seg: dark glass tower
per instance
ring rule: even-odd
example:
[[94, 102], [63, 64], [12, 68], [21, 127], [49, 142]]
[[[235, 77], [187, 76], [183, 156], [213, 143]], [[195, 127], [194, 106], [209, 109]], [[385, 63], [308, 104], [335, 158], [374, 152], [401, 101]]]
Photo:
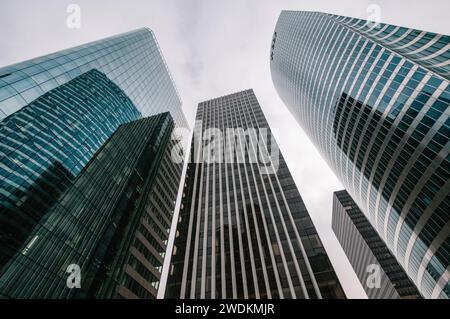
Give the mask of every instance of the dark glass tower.
[[[75, 179], [64, 178], [66, 189], [49, 204], [49, 208], [31, 224], [16, 225], [18, 230], [29, 229], [17, 247], [9, 247], [8, 243], [4, 243], [12, 254], [0, 272], [0, 296], [12, 298], [156, 298], [177, 189], [182, 166], [172, 163], [170, 156], [172, 143], [171, 136], [174, 124], [168, 112], [122, 125], [92, 158]], [[81, 289], [69, 289], [66, 281], [69, 275], [66, 271], [70, 264], [77, 264], [81, 270]], [[53, 166], [44, 174], [48, 175], [58, 168], [60, 172], [53, 180], [65, 172], [58, 166]], [[14, 226], [18, 220], [11, 216], [11, 222]]]
[[450, 294], [450, 168], [449, 147], [450, 133], [450, 36], [317, 12], [297, 12], [283, 11], [279, 17], [272, 40], [270, 59], [272, 78], [279, 95], [319, 149], [358, 205], [425, 298], [448, 298]]
[[[0, 69], [0, 295], [7, 297], [45, 297], [56, 298], [79, 297], [154, 297], [159, 285], [159, 279], [172, 212], [181, 174], [178, 166], [167, 157], [151, 164], [166, 163], [151, 168], [133, 167], [138, 173], [137, 177], [117, 163], [102, 159], [112, 168], [125, 170], [117, 176], [110, 171], [96, 168], [96, 182], [91, 182], [89, 169], [93, 169], [103, 150], [109, 147], [111, 139], [121, 125], [133, 123], [145, 116], [169, 112], [173, 119], [171, 126], [187, 126], [177, 92], [152, 32], [146, 28], [76, 47]], [[150, 216], [140, 227], [139, 232], [147, 242], [143, 244], [150, 252], [143, 253], [140, 245], [135, 247], [141, 255], [133, 259], [124, 255], [130, 244], [112, 238], [113, 246], [98, 246], [97, 236], [114, 236], [109, 224], [111, 216], [122, 216], [125, 208], [113, 207], [113, 203], [123, 205], [125, 201], [117, 202], [101, 189], [116, 184], [118, 197], [125, 190], [119, 187], [119, 181], [128, 178], [138, 179], [130, 183], [135, 189], [128, 190], [127, 194], [141, 193], [145, 187], [154, 187], [145, 199], [133, 199], [133, 203], [148, 203]], [[80, 263], [83, 281], [81, 290], [64, 288], [67, 276], [66, 269], [70, 263]], [[120, 150], [125, 160], [133, 156], [139, 156], [129, 160], [152, 161], [141, 157], [140, 151], [150, 146], [130, 135], [129, 151]], [[178, 147], [173, 141], [163, 147], [157, 152], [165, 154], [167, 148]], [[133, 213], [132, 208], [126, 208], [127, 214], [145, 216], [142, 209]], [[140, 133], [155, 134], [155, 124], [151, 125]], [[129, 263], [127, 275], [117, 270], [125, 262]], [[111, 257], [91, 257], [96, 249], [105, 249], [98, 254]], [[156, 180], [154, 174], [170, 174]], [[92, 273], [95, 266], [103, 277]], [[103, 278], [104, 285], [99, 286], [97, 278]], [[110, 235], [100, 233], [106, 226]], [[92, 230], [85, 227], [91, 220]], [[160, 145], [161, 141], [153, 140], [154, 145]]]
[[287, 166], [274, 141], [264, 115], [252, 90], [248, 90], [202, 102], [198, 105], [191, 156], [186, 175], [185, 185], [166, 291], [166, 297], [173, 298], [345, 298], [339, 282]]
[[378, 235], [367, 219], [347, 192], [345, 190], [334, 193], [333, 202], [332, 228], [358, 277], [365, 291], [370, 299], [414, 299], [421, 298], [420, 293]]

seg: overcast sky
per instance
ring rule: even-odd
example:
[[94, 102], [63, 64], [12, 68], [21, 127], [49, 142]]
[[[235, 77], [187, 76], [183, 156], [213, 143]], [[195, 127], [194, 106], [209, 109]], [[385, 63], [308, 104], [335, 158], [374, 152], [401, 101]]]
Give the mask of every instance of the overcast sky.
[[[144, 26], [150, 27], [155, 33], [182, 99], [184, 112], [192, 127], [198, 102], [252, 87], [271, 126], [278, 131], [278, 142], [302, 196], [348, 297], [353, 298], [367, 298], [331, 229], [331, 214], [332, 192], [343, 188], [340, 183], [278, 97], [272, 83], [269, 67], [269, 48], [274, 27], [281, 10], [314, 10], [367, 19], [371, 13], [366, 11], [371, 3], [380, 5], [382, 22], [442, 33], [450, 35], [450, 0], [385, 0], [377, 1], [355, 0], [196, 0], [120, 0], [74, 0], [70, 1], [60, 0], [0, 0], [0, 67]], [[81, 6], [81, 29], [71, 29], [66, 26], [67, 6], [72, 3]]]

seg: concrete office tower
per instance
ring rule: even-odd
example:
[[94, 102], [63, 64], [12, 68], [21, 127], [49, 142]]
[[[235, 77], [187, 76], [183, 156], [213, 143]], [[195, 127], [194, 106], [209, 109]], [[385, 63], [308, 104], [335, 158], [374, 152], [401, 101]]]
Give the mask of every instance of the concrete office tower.
[[420, 294], [415, 286], [395, 258], [389, 251], [387, 247], [370, 223], [347, 192], [343, 190], [334, 193], [333, 200], [332, 228], [338, 239], [366, 293], [370, 299], [414, 299], [421, 298]]
[[[182, 166], [171, 161], [172, 146], [171, 135], [174, 125], [169, 113], [164, 113], [122, 125], [92, 158], [75, 179], [68, 181], [64, 191], [60, 191], [58, 198], [52, 198], [53, 202], [39, 204], [42, 209], [46, 204], [51, 207], [39, 211], [39, 219], [30, 224], [25, 219], [23, 224], [17, 226], [17, 233], [23, 234], [20, 244], [15, 247], [2, 241], [2, 249], [18, 250], [2, 267], [0, 274], [0, 296], [10, 298], [156, 298], [178, 187]], [[71, 278], [70, 264], [80, 268], [79, 287], [75, 286], [76, 278]], [[12, 226], [20, 220], [10, 216]], [[51, 170], [62, 172], [54, 176], [60, 176], [64, 171], [59, 168]], [[18, 241], [15, 231], [12, 239]]]
[[175, 239], [166, 293], [167, 298], [345, 298], [339, 282], [287, 166], [272, 137], [270, 129], [253, 91], [247, 90], [199, 103], [197, 111], [191, 154], [191, 161], [188, 165], [182, 202]]
[[[152, 32], [145, 28], [31, 60], [0, 69], [0, 277], [0, 293], [10, 297], [39, 296], [65, 297], [71, 294], [58, 295], [49, 291], [8, 290], [14, 269], [10, 267], [20, 254], [31, 254], [32, 247], [39, 244], [39, 239], [29, 241], [29, 236], [37, 228], [49, 222], [46, 217], [59, 203], [60, 198], [86, 170], [87, 165], [121, 125], [135, 121], [143, 117], [169, 111], [177, 127], [187, 126], [181, 108], [181, 102]], [[58, 272], [59, 280], [65, 281], [68, 275], [62, 267]], [[169, 202], [177, 197], [171, 193], [175, 188], [167, 188]], [[81, 214], [85, 207], [76, 212], [66, 209], [64, 214]], [[37, 287], [30, 283], [18, 280], [17, 285]], [[69, 250], [72, 243], [65, 243]], [[49, 226], [50, 233], [54, 226]]]
[[326, 159], [347, 190], [416, 285], [425, 298], [448, 298], [450, 294], [450, 236], [450, 165], [449, 161], [450, 115], [450, 36], [317, 12], [296, 12], [286, 11], [281, 13], [274, 31], [269, 59], [273, 82], [281, 98]]

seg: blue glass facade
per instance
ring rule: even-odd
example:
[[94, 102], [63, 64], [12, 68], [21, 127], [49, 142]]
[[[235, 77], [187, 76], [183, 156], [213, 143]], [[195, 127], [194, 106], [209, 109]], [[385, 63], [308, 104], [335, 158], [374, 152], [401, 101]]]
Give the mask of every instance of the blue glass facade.
[[113, 82], [120, 87], [142, 114], [144, 116], [170, 111], [177, 126], [188, 127], [181, 108], [181, 101], [178, 94], [153, 32], [149, 29], [144, 28], [61, 51], [9, 66], [0, 68], [0, 120], [13, 113], [45, 93], [92, 69], [96, 69], [103, 73]]
[[283, 11], [278, 20], [273, 37], [270, 58], [272, 78], [277, 91], [292, 113], [321, 151], [349, 192], [424, 296], [428, 298], [448, 298], [450, 294], [450, 238], [450, 168], [449, 157], [450, 121], [449, 117], [450, 89], [450, 36], [384, 24], [376, 24], [357, 19], [315, 12], [297, 12]]
[[[57, 200], [58, 196], [65, 191], [72, 181], [84, 168], [98, 149], [104, 144], [121, 124], [138, 119], [141, 115], [125, 94], [102, 73], [94, 69], [46, 93], [18, 111], [4, 119], [0, 124], [0, 198], [1, 260], [0, 267], [5, 266], [8, 262], [23, 246], [27, 231], [35, 227], [46, 212]], [[23, 233], [24, 237], [17, 235]]]
[[[106, 253], [115, 257], [108, 261], [129, 269], [128, 277], [119, 272], [111, 275], [117, 285], [83, 291], [77, 296], [124, 297], [156, 297], [166, 244], [182, 169], [169, 159], [174, 140], [159, 150], [158, 161], [164, 162], [150, 171], [144, 170], [146, 163], [155, 164], [153, 156], [140, 154], [139, 146], [155, 150], [160, 143], [155, 124], [127, 126], [140, 132], [141, 136], [128, 136], [128, 150], [120, 149], [116, 159], [101, 160], [104, 169], [97, 169], [94, 181], [86, 171], [92, 170], [94, 158], [101, 159], [104, 150], [112, 146], [107, 143], [120, 127], [165, 111], [172, 127], [160, 127], [165, 139], [170, 137], [173, 127], [187, 127], [179, 97], [153, 33], [148, 28], [134, 31], [62, 51], [0, 69], [0, 296], [17, 298], [26, 297], [64, 298], [78, 295], [67, 288], [65, 268], [70, 262], [87, 264], [92, 261], [99, 268], [104, 267], [102, 259], [91, 259], [98, 241], [97, 236], [109, 236], [95, 232], [105, 228], [110, 235], [118, 220], [109, 229], [108, 218], [121, 215], [123, 211], [110, 206], [119, 199], [104, 190], [128, 179], [130, 189], [116, 188], [116, 194], [137, 194], [136, 201], [129, 199], [128, 203], [142, 203], [137, 214], [143, 218], [135, 229], [128, 230], [128, 239], [134, 238], [134, 231], [142, 235], [133, 244], [121, 242]], [[131, 244], [140, 255], [138, 259], [123, 259]], [[142, 145], [151, 135], [155, 138], [152, 145]], [[133, 169], [130, 165], [139, 159], [141, 164]], [[124, 166], [116, 162], [120, 154]], [[85, 229], [90, 221], [93, 227]], [[119, 176], [114, 176], [114, 166]], [[142, 197], [144, 187], [147, 195]], [[97, 213], [98, 220], [92, 223]]]
[[[1, 242], [2, 261], [9, 257], [7, 261], [2, 263], [0, 270], [0, 297], [15, 298], [155, 298], [166, 245], [160, 243], [167, 239], [170, 223], [165, 222], [163, 218], [170, 219], [175, 196], [171, 196], [161, 204], [169, 205], [168, 209], [154, 205], [152, 197], [170, 194], [158, 192], [158, 185], [163, 180], [172, 178], [161, 173], [177, 165], [172, 163], [167, 166], [164, 162], [170, 154], [170, 140], [174, 122], [168, 112], [121, 125], [95, 154], [76, 178], [64, 173], [63, 165], [52, 165], [40, 178], [46, 182], [36, 182], [34, 188], [40, 192], [28, 192], [26, 196], [35, 200], [35, 205], [28, 204], [2, 209], [1, 229], [12, 235], [10, 240]], [[71, 289], [67, 284], [68, 266], [75, 264], [80, 267], [80, 289]], [[172, 177], [173, 182], [179, 180], [181, 169], [176, 169], [179, 173]], [[48, 198], [52, 200], [36, 206], [39, 201]], [[52, 183], [57, 181], [59, 188], [51, 188]], [[50, 189], [46, 197], [41, 195]], [[9, 220], [3, 220], [6, 214]]]

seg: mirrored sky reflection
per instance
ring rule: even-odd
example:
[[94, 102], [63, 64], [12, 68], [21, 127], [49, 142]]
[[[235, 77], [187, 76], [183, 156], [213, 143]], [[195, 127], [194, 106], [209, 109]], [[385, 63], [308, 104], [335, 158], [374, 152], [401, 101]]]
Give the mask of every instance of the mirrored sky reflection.
[[[253, 88], [270, 125], [277, 134], [278, 143], [319, 233], [348, 298], [367, 298], [331, 229], [331, 214], [332, 192], [343, 188], [325, 162], [284, 106], [273, 87], [269, 67], [269, 49], [274, 26], [281, 10], [314, 10], [366, 19], [370, 17], [368, 9], [371, 4], [379, 5], [382, 22], [446, 34], [450, 34], [450, 22], [447, 16], [450, 11], [450, 2], [446, 0], [380, 0], [376, 1], [358, 0], [276, 0], [203, 0], [178, 1], [172, 0], [95, 1], [81, 0], [44, 0], [38, 1], [14, 0], [0, 0], [0, 67], [144, 26], [150, 27], [155, 33], [180, 94], [187, 119], [193, 125], [197, 102], [249, 88]], [[81, 29], [71, 29], [66, 26], [67, 6], [73, 2], [81, 7]]]

